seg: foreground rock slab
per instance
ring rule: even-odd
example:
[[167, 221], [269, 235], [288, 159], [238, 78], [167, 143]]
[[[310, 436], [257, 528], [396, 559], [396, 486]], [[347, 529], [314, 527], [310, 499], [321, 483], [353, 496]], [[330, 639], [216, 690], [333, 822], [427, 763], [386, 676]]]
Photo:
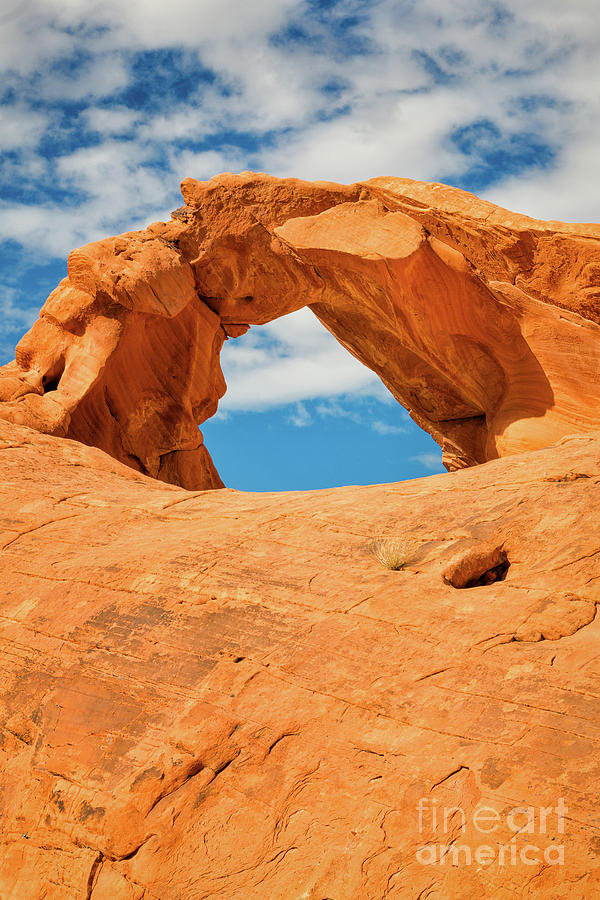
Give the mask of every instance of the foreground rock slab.
[[[194, 493], [144, 477], [96, 449], [0, 421], [1, 697], [1, 808], [0, 897], [14, 899], [154, 900], [336, 898], [590, 898], [600, 894], [600, 624], [596, 613], [600, 594], [600, 434], [576, 436], [551, 447], [441, 476], [398, 484], [285, 494], [244, 494], [229, 490]], [[412, 549], [401, 571], [387, 570], [370, 551], [373, 539], [407, 539]], [[443, 575], [467, 584], [498, 567], [504, 553], [509, 567], [490, 583], [456, 588]]]
[[0, 418], [98, 447], [140, 472], [192, 490], [223, 486], [197, 426], [214, 414], [226, 388], [219, 361], [223, 341], [307, 305], [345, 348], [376, 373], [418, 424], [442, 446], [445, 465], [452, 470], [550, 444], [566, 435], [600, 428], [600, 226], [539, 221], [504, 210], [458, 189], [397, 178], [376, 178], [350, 186], [244, 173], [219, 175], [207, 182], [185, 179], [182, 188], [185, 205], [172, 214], [172, 221], [86, 245], [68, 256], [68, 275], [46, 301], [34, 326], [17, 345], [15, 361], [0, 369]]

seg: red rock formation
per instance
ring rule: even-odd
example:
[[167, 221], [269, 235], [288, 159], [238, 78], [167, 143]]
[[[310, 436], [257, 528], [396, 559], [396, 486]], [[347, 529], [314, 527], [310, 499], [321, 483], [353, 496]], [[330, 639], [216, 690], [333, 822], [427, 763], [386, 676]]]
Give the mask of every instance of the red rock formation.
[[[574, 437], [555, 446], [445, 475], [401, 484], [257, 496], [231, 491], [190, 493], [140, 475], [96, 449], [0, 421], [1, 670], [0, 675], [0, 896], [5, 900], [190, 900], [217, 897], [248, 900], [417, 898], [594, 898], [600, 893], [597, 783], [600, 778], [599, 551], [600, 434]], [[377, 534], [407, 539], [414, 548], [402, 571], [388, 571], [369, 550]], [[484, 576], [506, 560], [505, 578], [486, 584]]]
[[0, 418], [94, 445], [141, 472], [191, 489], [222, 485], [196, 426], [213, 414], [225, 388], [218, 357], [224, 339], [307, 305], [347, 349], [375, 371], [416, 421], [442, 445], [446, 465], [452, 469], [551, 444], [562, 436], [600, 427], [599, 227], [538, 221], [507, 212], [454, 188], [381, 177], [351, 186], [283, 180], [248, 173], [220, 176], [208, 182], [183, 181], [184, 207], [174, 213], [172, 222], [89, 245], [69, 255], [68, 276], [45, 303], [37, 323], [18, 345], [15, 361], [0, 371]]

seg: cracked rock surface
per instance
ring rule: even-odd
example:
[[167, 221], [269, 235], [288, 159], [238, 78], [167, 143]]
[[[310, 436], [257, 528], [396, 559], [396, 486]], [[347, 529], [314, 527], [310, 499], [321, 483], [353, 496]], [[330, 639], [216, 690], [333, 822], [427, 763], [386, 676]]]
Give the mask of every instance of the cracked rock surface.
[[[0, 895], [4, 900], [196, 900], [200, 898], [376, 900], [383, 898], [591, 898], [600, 894], [600, 623], [596, 614], [600, 593], [600, 434], [577, 435], [551, 446], [445, 475], [396, 484], [280, 494], [247, 494], [229, 490], [192, 492], [145, 477], [95, 448], [0, 421], [1, 698]], [[422, 845], [486, 844], [497, 850], [513, 841], [517, 847], [564, 845], [564, 866], [536, 863], [421, 865], [416, 855]], [[503, 580], [459, 590], [443, 578], [452, 561], [474, 559], [478, 548], [502, 548], [510, 565]], [[506, 812], [516, 806], [555, 807], [561, 797], [567, 809], [563, 832], [550, 814], [543, 834], [511, 831]], [[374, 536], [408, 539], [415, 549], [400, 572], [383, 568], [368, 550]], [[496, 811], [500, 824], [491, 834], [477, 833], [472, 816], [482, 805]], [[458, 815], [433, 822], [431, 807], [462, 809], [467, 829]], [[424, 797], [428, 803], [421, 824], [416, 809]]]

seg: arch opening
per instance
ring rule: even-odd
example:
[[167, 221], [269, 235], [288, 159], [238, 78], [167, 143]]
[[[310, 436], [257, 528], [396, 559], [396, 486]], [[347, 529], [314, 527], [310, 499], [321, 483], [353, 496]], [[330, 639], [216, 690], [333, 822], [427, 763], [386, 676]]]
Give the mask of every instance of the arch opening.
[[264, 326], [254, 327], [246, 334], [224, 344], [220, 359], [228, 389], [219, 404], [219, 411], [202, 425], [204, 441], [226, 486], [249, 491], [305, 490], [355, 484], [387, 483], [444, 472], [439, 445], [414, 423], [375, 374], [337, 343], [307, 307]]

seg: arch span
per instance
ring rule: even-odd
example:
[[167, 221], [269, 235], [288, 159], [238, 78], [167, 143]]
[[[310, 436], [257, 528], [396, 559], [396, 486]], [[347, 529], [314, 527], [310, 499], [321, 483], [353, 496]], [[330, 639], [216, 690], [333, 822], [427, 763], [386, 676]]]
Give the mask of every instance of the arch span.
[[17, 345], [15, 361], [0, 369], [0, 418], [97, 446], [143, 473], [193, 490], [223, 486], [197, 427], [214, 413], [226, 387], [218, 360], [223, 341], [307, 305], [341, 344], [376, 373], [416, 422], [442, 446], [444, 462], [449, 470], [550, 444], [566, 434], [600, 428], [600, 297], [598, 257], [600, 226], [540, 222], [500, 209], [458, 189], [395, 178], [379, 178], [348, 186], [243, 173], [181, 183], [185, 205], [173, 213], [171, 221], [87, 245], [69, 255], [67, 276], [45, 302], [37, 322]]

